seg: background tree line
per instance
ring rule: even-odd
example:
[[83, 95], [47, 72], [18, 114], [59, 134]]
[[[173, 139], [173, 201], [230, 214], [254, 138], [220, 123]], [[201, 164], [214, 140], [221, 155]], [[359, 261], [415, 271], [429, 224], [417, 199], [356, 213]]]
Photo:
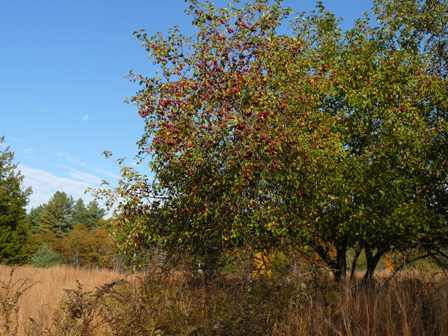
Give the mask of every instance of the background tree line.
[[72, 264], [76, 266], [103, 267], [112, 267], [116, 259], [116, 251], [107, 231], [109, 219], [105, 219], [105, 210], [99, 206], [96, 201], [92, 201], [87, 204], [81, 199], [76, 200], [62, 191], [57, 191], [48, 202], [32, 209], [27, 213], [26, 208], [31, 189], [25, 189], [23, 185], [23, 176], [14, 161], [14, 152], [4, 144], [4, 139], [0, 138], [0, 263], [7, 264], [31, 263], [37, 266], [49, 266], [62, 263]]
[[108, 220], [104, 219], [105, 210], [100, 207], [96, 201], [92, 201], [87, 204], [81, 199], [75, 200], [64, 192], [57, 191], [48, 202], [30, 211], [27, 217], [29, 227], [31, 231], [28, 244], [29, 254], [32, 255], [31, 262], [36, 265], [49, 263], [65, 263], [80, 266], [112, 267], [115, 260], [115, 252], [113, 242], [109, 237], [107, 230]]

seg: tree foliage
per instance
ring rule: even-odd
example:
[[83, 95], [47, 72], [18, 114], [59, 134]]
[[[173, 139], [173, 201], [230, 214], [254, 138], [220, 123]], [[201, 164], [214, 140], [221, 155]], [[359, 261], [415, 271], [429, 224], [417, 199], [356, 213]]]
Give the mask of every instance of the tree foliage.
[[23, 248], [28, 236], [28, 232], [25, 219], [26, 213], [25, 207], [28, 201], [28, 197], [31, 191], [23, 187], [23, 177], [14, 162], [14, 152], [8, 147], [4, 145], [4, 138], [0, 136], [0, 263], [15, 263], [24, 261], [24, 253]]
[[357, 21], [352, 29], [342, 31], [337, 18], [319, 2], [314, 12], [302, 14], [293, 19], [287, 33], [284, 24], [291, 12], [278, 1], [254, 0], [242, 5], [219, 8], [209, 1], [189, 0], [187, 10], [197, 31], [193, 37], [184, 36], [178, 28], [173, 28], [166, 37], [139, 31], [134, 33], [160, 69], [158, 75], [133, 77], [143, 88], [132, 98], [145, 122], [145, 131], [139, 143], [139, 159], [149, 158], [152, 179], [123, 165], [123, 178], [115, 190], [103, 190], [102, 194], [117, 202], [120, 219], [115, 228], [125, 248], [132, 250], [138, 246], [152, 244], [175, 254], [189, 253], [203, 260], [213, 270], [222, 251], [244, 246], [257, 250], [292, 246], [317, 253], [339, 279], [346, 275], [348, 250], [364, 251], [367, 261], [366, 279], [371, 277], [380, 258], [387, 252], [419, 248], [434, 256], [447, 244], [447, 111], [448, 107], [447, 72], [447, 1], [375, 0], [371, 20], [367, 14]]
[[115, 246], [109, 236], [106, 228], [108, 220], [104, 219], [105, 211], [96, 201], [91, 201], [86, 205], [82, 199], [75, 200], [64, 192], [58, 190], [48, 202], [31, 210], [27, 217], [32, 234], [27, 245], [27, 253], [32, 256], [30, 260], [33, 265], [52, 266], [54, 261], [58, 263], [62, 262], [76, 266], [101, 267], [114, 267], [116, 252]]
[[40, 230], [43, 232], [52, 233], [59, 237], [61, 237], [73, 228], [73, 211], [74, 201], [72, 197], [61, 191], [57, 191], [43, 208], [39, 216], [40, 224]]
[[86, 205], [82, 199], [75, 200], [63, 191], [56, 191], [47, 203], [31, 210], [28, 219], [34, 232], [47, 233], [51, 233], [59, 237], [62, 237], [73, 229], [75, 225], [81, 224], [86, 226], [90, 229], [93, 229], [100, 225], [105, 215], [105, 211], [95, 200], [91, 201]]
[[105, 268], [114, 266], [113, 264], [117, 255], [114, 242], [113, 241], [105, 228], [97, 228], [93, 229], [84, 224], [77, 224], [70, 233], [61, 240], [55, 244], [55, 248], [62, 254], [66, 263], [77, 266], [90, 267], [100, 267]]
[[72, 221], [73, 225], [81, 224], [85, 225], [89, 228], [92, 229], [98, 226], [99, 222], [102, 220], [105, 215], [105, 210], [100, 207], [96, 201], [91, 201], [86, 205], [82, 199], [78, 199], [75, 203], [72, 210], [73, 214], [72, 215]]
[[30, 260], [32, 267], [45, 268], [56, 266], [63, 263], [63, 259], [61, 255], [54, 251], [46, 244], [42, 244], [38, 250], [31, 256]]

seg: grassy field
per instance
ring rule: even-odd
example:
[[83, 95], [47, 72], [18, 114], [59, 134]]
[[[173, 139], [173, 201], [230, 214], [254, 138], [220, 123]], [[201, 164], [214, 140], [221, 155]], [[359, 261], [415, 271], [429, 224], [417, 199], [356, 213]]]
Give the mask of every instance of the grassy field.
[[[0, 336], [42, 335], [55, 336], [89, 336], [112, 335], [118, 336], [163, 335], [266, 335], [281, 336], [332, 335], [393, 336], [448, 335], [448, 278], [441, 272], [429, 274], [423, 271], [405, 271], [389, 282], [386, 273], [380, 274], [376, 283], [367, 287], [359, 283], [336, 283], [326, 276], [308, 277], [301, 274], [290, 274], [277, 278], [254, 278], [250, 280], [236, 277], [224, 277], [205, 284], [189, 277], [187, 273], [177, 272], [160, 274], [150, 273], [145, 278], [138, 276], [126, 276], [106, 270], [84, 270], [64, 266], [45, 269], [38, 269], [27, 266], [15, 269], [11, 278], [11, 268], [0, 265]], [[121, 279], [128, 280], [113, 286], [109, 285]], [[31, 329], [30, 318], [37, 321]], [[9, 317], [9, 327], [4, 324]]]
[[[9, 267], [0, 265], [0, 281], [2, 285], [0, 289], [0, 298], [5, 303], [8, 296], [12, 299], [15, 291], [22, 285], [26, 287], [32, 286], [22, 294], [18, 302], [17, 323], [19, 327], [19, 335], [25, 335], [25, 329], [31, 318], [44, 324], [49, 323], [64, 294], [64, 290], [69, 289], [73, 289], [77, 287], [77, 280], [81, 283], [86, 290], [92, 290], [104, 284], [118, 279], [122, 279], [124, 276], [108, 270], [96, 270], [78, 269], [66, 266], [60, 266], [49, 268], [34, 268], [31, 266], [24, 266], [13, 269]], [[10, 288], [4, 288], [10, 283]], [[12, 278], [10, 272], [13, 271]], [[11, 319], [16, 319], [12, 315]], [[0, 318], [0, 326], [2, 322]]]

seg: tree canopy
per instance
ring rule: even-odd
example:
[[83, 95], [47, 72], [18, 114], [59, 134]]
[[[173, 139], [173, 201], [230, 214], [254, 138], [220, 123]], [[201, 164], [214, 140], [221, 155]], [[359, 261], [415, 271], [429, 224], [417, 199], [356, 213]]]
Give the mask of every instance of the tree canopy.
[[52, 196], [48, 202], [30, 210], [28, 217], [33, 232], [38, 233], [50, 233], [56, 236], [61, 237], [65, 235], [73, 229], [75, 225], [81, 224], [90, 229], [96, 228], [104, 218], [105, 214], [105, 210], [94, 200], [90, 201], [87, 206], [81, 198], [75, 201], [72, 197], [62, 191], [57, 191]]
[[145, 122], [145, 131], [139, 143], [139, 158], [150, 160], [151, 178], [123, 166], [123, 179], [114, 191], [104, 190], [102, 194], [118, 200], [116, 232], [124, 247], [133, 248], [140, 245], [155, 245], [174, 254], [189, 252], [214, 268], [221, 252], [237, 247], [248, 247], [257, 250], [293, 246], [316, 253], [333, 271], [337, 280], [346, 276], [348, 251], [364, 252], [367, 259], [366, 278], [371, 278], [379, 260], [387, 251], [420, 249], [432, 257], [442, 252], [447, 243], [448, 143], [448, 114], [447, 66], [448, 44], [447, 1], [376, 0], [371, 13], [357, 20], [353, 28], [343, 31], [337, 18], [319, 2], [312, 13], [304, 13], [290, 20], [291, 31], [286, 31], [285, 25], [292, 12], [279, 1], [253, 0], [241, 5], [219, 8], [209, 1], [189, 0], [188, 12], [196, 29], [194, 36], [185, 36], [176, 27], [166, 36], [139, 31], [134, 34], [159, 67], [157, 76], [132, 75], [142, 88], [132, 99]]

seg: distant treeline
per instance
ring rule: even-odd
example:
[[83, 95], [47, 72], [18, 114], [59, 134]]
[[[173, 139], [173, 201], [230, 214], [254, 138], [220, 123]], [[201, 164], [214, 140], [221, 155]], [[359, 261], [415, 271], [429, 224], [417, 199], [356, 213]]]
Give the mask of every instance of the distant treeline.
[[32, 190], [23, 186], [23, 176], [14, 160], [14, 152], [4, 144], [4, 139], [0, 136], [0, 263], [7, 264], [18, 264], [31, 263], [36, 266], [44, 267], [62, 263], [66, 263], [79, 266], [111, 267], [114, 263], [116, 253], [113, 242], [109, 237], [106, 228], [110, 221], [104, 218], [106, 212], [99, 205], [96, 201], [92, 201], [87, 204], [81, 199], [76, 200], [62, 191], [57, 191], [48, 202], [32, 209], [28, 214], [26, 208]]
[[85, 204], [82, 199], [75, 200], [64, 192], [57, 191], [47, 203], [31, 210], [27, 217], [27, 221], [30, 232], [30, 237], [28, 243], [27, 254], [31, 263], [36, 266], [46, 266], [58, 263], [63, 263], [81, 266], [111, 267], [115, 256], [115, 250], [106, 230], [108, 220], [104, 219], [105, 210], [100, 207], [96, 201]]

